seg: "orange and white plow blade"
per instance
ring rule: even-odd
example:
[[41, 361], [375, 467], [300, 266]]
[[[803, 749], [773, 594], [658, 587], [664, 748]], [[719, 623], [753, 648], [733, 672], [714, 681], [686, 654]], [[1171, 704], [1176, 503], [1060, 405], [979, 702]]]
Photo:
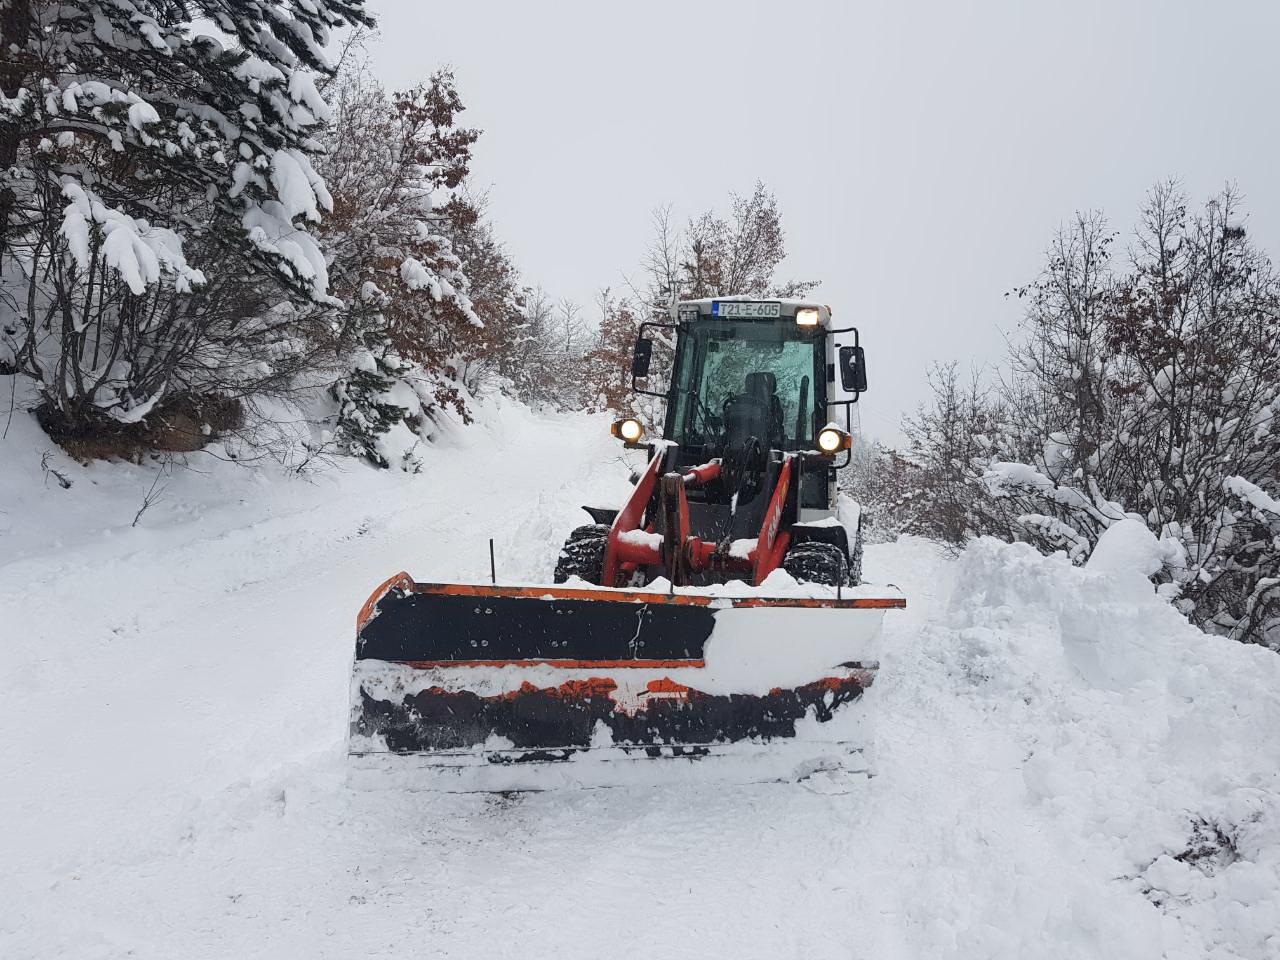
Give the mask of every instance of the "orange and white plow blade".
[[880, 595], [834, 598], [730, 598], [568, 588], [487, 588], [414, 584], [406, 579], [374, 599], [361, 631], [353, 673], [350, 751], [360, 769], [379, 769], [383, 782], [426, 778], [429, 789], [506, 790], [697, 780], [794, 780], [831, 767], [862, 769], [858, 710], [850, 708], [875, 678], [881, 618], [902, 599]]

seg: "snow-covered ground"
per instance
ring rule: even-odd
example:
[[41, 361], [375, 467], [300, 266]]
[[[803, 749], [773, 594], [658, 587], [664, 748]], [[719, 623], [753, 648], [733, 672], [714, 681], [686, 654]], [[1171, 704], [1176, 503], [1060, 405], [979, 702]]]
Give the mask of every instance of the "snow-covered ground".
[[545, 581], [562, 535], [585, 519], [577, 505], [623, 497], [627, 468], [602, 419], [544, 416], [507, 406], [429, 451], [421, 477], [349, 467], [306, 480], [198, 458], [166, 482], [163, 497], [130, 528], [155, 468], [48, 461], [74, 484], [66, 490], [39, 465], [48, 444], [20, 413], [0, 449], [0, 957], [23, 958], [565, 957], [1174, 958], [1280, 957], [1280, 656], [1199, 634], [1118, 563], [1083, 571], [1023, 549], [983, 541], [955, 561], [917, 540], [868, 549], [866, 575], [902, 586], [911, 607], [888, 617], [881, 675], [864, 701], [875, 777], [750, 787], [696, 786], [489, 796], [351, 789], [343, 751], [354, 613], [377, 582], [403, 568], [421, 579], [485, 579], [489, 536], [495, 537], [500, 579]]

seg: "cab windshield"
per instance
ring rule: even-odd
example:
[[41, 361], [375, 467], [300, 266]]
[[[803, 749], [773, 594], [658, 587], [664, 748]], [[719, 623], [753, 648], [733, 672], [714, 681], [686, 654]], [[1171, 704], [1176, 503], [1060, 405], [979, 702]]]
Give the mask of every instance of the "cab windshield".
[[790, 450], [812, 448], [819, 406], [825, 399], [823, 339], [809, 331], [788, 324], [699, 320], [686, 329], [676, 363], [667, 435], [684, 447], [704, 446], [719, 448], [732, 441], [734, 433], [750, 433], [771, 448]]

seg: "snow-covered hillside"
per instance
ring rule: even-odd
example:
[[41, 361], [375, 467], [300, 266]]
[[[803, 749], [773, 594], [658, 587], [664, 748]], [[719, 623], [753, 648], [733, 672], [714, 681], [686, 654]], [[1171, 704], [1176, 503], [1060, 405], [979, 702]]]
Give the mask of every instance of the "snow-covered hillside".
[[627, 466], [602, 419], [545, 416], [503, 406], [429, 451], [421, 477], [350, 466], [305, 480], [201, 458], [160, 485], [164, 497], [130, 525], [154, 478], [153, 468], [47, 460], [73, 484], [68, 490], [40, 467], [48, 443], [21, 413], [0, 445], [0, 720], [0, 956], [102, 958], [682, 956], [765, 958], [1171, 958], [1280, 957], [1280, 656], [1196, 632], [1120, 564], [1081, 570], [1023, 548], [982, 541], [954, 561], [920, 540], [868, 548], [866, 574], [904, 588], [911, 607], [888, 617], [882, 672], [864, 702], [875, 777], [752, 787], [690, 786], [491, 797], [351, 789], [343, 752], [354, 613], [375, 584], [401, 568], [424, 580], [484, 580], [494, 536], [500, 580], [546, 580], [562, 535], [585, 518], [577, 505], [625, 495]]

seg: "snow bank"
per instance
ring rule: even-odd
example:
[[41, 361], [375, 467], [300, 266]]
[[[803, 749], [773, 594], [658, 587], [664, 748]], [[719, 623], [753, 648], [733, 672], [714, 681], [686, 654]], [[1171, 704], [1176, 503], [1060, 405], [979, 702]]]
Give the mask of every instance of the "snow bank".
[[1057, 866], [1054, 890], [1020, 894], [1012, 905], [1034, 913], [987, 939], [1007, 952], [956, 952], [956, 956], [1280, 957], [1280, 738], [1280, 656], [1199, 632], [1156, 595], [1142, 576], [1160, 557], [1154, 538], [1122, 527], [1099, 544], [1101, 557], [1080, 570], [1062, 556], [1043, 557], [1026, 545], [980, 540], [961, 556], [948, 624], [926, 632], [922, 653], [942, 666], [954, 687], [948, 695], [980, 716], [967, 734], [982, 738], [995, 753], [1007, 742], [1020, 768], [1023, 798], [1008, 813], [1032, 817]]

